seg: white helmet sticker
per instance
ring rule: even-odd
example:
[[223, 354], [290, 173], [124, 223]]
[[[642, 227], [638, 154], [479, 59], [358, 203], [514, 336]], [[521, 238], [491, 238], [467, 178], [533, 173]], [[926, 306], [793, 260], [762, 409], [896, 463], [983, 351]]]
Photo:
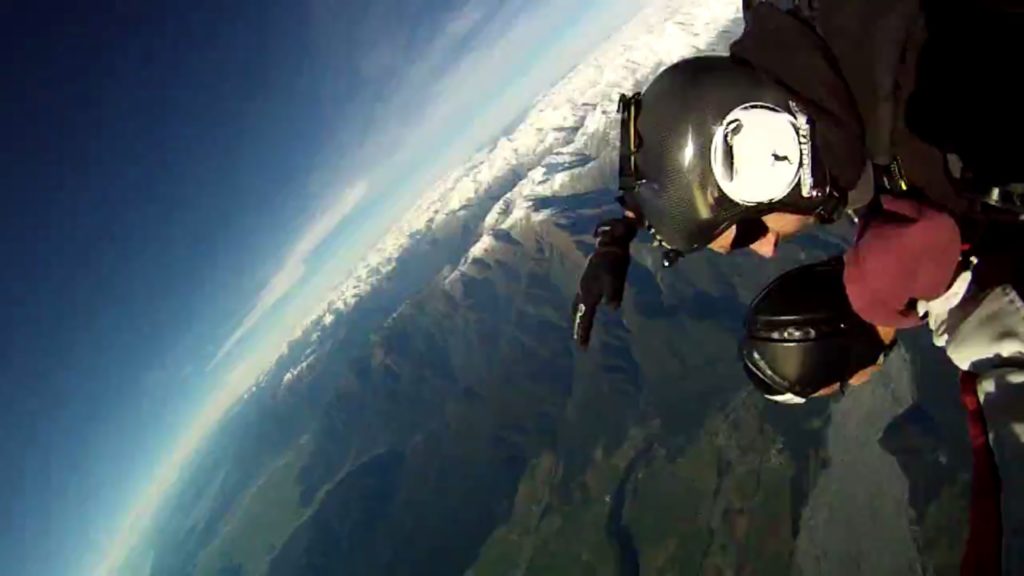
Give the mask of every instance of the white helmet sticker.
[[752, 205], [777, 201], [783, 198], [800, 182], [803, 159], [797, 118], [777, 107], [761, 103], [750, 103], [733, 110], [716, 130], [711, 147], [712, 170], [718, 184], [725, 194], [739, 204]]

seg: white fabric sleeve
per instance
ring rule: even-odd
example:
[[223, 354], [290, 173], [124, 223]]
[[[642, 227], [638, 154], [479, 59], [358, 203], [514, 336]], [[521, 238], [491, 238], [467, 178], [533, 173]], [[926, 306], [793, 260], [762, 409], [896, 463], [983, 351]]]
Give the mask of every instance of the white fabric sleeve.
[[947, 354], [959, 368], [984, 376], [989, 370], [1006, 365], [1024, 365], [1024, 302], [1010, 285], [1002, 285], [990, 291], [980, 299], [962, 303], [947, 314], [941, 326], [947, 338], [945, 343]]
[[1024, 368], [1016, 367], [993, 368], [980, 376], [978, 390], [989, 431], [989, 438], [1002, 481], [1002, 505], [1004, 544], [1004, 574], [1024, 574], [1024, 483]]
[[940, 347], [945, 347], [950, 332], [956, 329], [959, 322], [958, 315], [950, 313], [961, 303], [969, 288], [972, 277], [972, 270], [968, 269], [960, 274], [946, 293], [934, 300], [928, 301], [918, 301], [917, 306], [918, 314], [923, 317], [927, 314], [927, 320], [932, 333], [934, 343]]

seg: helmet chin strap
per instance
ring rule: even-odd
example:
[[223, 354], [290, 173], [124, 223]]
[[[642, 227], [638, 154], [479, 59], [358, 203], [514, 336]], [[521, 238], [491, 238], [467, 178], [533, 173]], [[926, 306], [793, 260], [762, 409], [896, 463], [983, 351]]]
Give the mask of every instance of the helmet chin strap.
[[730, 246], [730, 250], [737, 250], [749, 247], [768, 235], [770, 231], [762, 218], [744, 218], [735, 223], [735, 233]]

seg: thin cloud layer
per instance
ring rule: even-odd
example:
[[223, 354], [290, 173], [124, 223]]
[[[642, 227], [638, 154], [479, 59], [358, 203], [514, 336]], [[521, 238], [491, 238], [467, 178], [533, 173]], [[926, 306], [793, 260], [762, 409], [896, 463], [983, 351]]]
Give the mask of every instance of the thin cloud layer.
[[221, 347], [215, 357], [208, 366], [208, 370], [220, 362], [259, 321], [262, 317], [302, 279], [306, 270], [306, 260], [365, 196], [368, 189], [368, 183], [363, 181], [354, 185], [339, 196], [335, 203], [317, 217], [292, 248], [281, 267], [259, 294], [254, 305], [236, 330]]
[[[361, 9], [377, 14], [374, 25], [363, 26], [359, 17], [345, 21], [361, 23], [352, 33], [363, 38], [355, 57], [367, 65], [319, 72], [344, 78], [337, 91], [323, 95], [326, 106], [350, 109], [338, 115], [339, 139], [324, 146], [322, 171], [311, 178], [311, 189], [325, 190], [345, 180], [336, 175], [360, 173], [362, 180], [351, 186], [307, 226], [233, 332], [221, 346], [207, 370], [224, 362], [244, 339], [257, 340], [262, 322], [274, 307], [316, 273], [313, 254], [328, 242], [358, 204], [361, 211], [377, 201], [396, 204], [397, 192], [418, 191], [493, 140], [529, 109], [532, 101], [550, 87], [622, 23], [639, 6], [607, 0], [600, 9], [590, 0], [553, 0], [539, 4], [525, 0], [468, 0], [425, 25], [419, 17], [431, 7], [399, 0], [366, 3]], [[152, 484], [130, 510], [129, 519], [104, 558], [102, 573], [112, 573], [150, 520], [153, 511], [185, 462], [247, 383], [246, 377], [264, 358], [254, 355], [211, 373], [223, 380], [156, 473]], [[310, 4], [311, 20], [325, 23], [318, 43], [323, 49], [340, 48], [330, 42], [348, 35], [338, 33], [336, 18], [314, 18], [320, 12], [342, 4], [316, 0]], [[371, 223], [381, 229], [395, 224], [404, 210], [389, 211], [389, 221]], [[385, 24], [401, 28], [383, 40], [376, 39]], [[407, 17], [404, 22], [392, 22], [398, 11]], [[373, 182], [373, 198], [368, 198], [369, 182]]]
[[[558, 36], [565, 22], [578, 18], [585, 5], [582, 0], [553, 0], [541, 6], [522, 0], [468, 0], [426, 26], [409, 24], [365, 47], [362, 58], [376, 61], [377, 73], [388, 70], [390, 79], [363, 89], [356, 100], [369, 99], [357, 107], [346, 134], [361, 134], [359, 142], [344, 142], [341, 149], [327, 156], [343, 159], [326, 165], [320, 183], [329, 186], [331, 176], [347, 172], [345, 165], [369, 169], [366, 178], [388, 189], [375, 197], [380, 202], [403, 186], [426, 185], [495, 137], [527, 108], [532, 98], [576, 63], [577, 50], [560, 50], [528, 55]], [[365, 181], [345, 192], [335, 205], [310, 225], [234, 332], [220, 347], [207, 369], [217, 366], [259, 322], [307, 274], [306, 258], [328, 237], [365, 192]], [[592, 47], [602, 30], [577, 33], [574, 43]], [[402, 216], [401, 211], [390, 213], [394, 220], [378, 224], [389, 227]], [[534, 77], [524, 81], [522, 74]]]

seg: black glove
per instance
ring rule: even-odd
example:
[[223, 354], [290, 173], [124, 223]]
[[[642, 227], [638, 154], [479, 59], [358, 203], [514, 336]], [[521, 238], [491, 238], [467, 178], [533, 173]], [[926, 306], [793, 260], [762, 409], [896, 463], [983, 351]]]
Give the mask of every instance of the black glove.
[[612, 309], [616, 309], [621, 305], [630, 258], [629, 245], [636, 235], [638, 230], [636, 220], [624, 217], [604, 221], [597, 226], [593, 235], [597, 238], [597, 248], [588, 261], [579, 283], [578, 291], [573, 301], [572, 312], [573, 338], [584, 351], [588, 346], [598, 305], [603, 301]]

